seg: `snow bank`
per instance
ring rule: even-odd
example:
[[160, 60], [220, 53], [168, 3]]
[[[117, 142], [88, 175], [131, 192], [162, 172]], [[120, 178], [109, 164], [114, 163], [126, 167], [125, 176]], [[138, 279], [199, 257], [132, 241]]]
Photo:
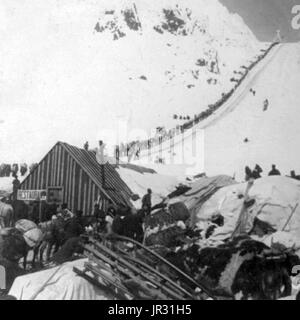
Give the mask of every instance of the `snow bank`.
[[1, 177], [0, 180], [0, 191], [8, 193], [12, 192], [12, 183], [14, 178], [10, 177]]
[[191, 189], [185, 193], [185, 194], [170, 200], [168, 203], [170, 204], [178, 202], [183, 202], [189, 210], [191, 215], [191, 225], [193, 225], [197, 222], [195, 220], [200, 209], [203, 204], [208, 199], [220, 189], [226, 186], [231, 185], [236, 183], [231, 177], [225, 176], [218, 176], [209, 178], [205, 177], [196, 180], [190, 183], [189, 186]]
[[[3, 196], [7, 196], [12, 192], [13, 188], [13, 187], [12, 183], [14, 179], [11, 175], [10, 177], [0, 177], [0, 198]], [[18, 177], [18, 178], [20, 181], [21, 182], [25, 179], [27, 175], [23, 177], [21, 176]]]
[[[180, 182], [176, 177], [164, 175], [153, 173], [140, 173], [134, 170], [129, 169], [120, 167], [117, 170], [122, 179], [134, 193], [139, 195], [141, 198], [147, 193], [147, 189], [151, 188], [153, 193], [152, 196], [152, 206], [159, 203], [170, 193], [171, 193]], [[134, 204], [137, 208], [141, 208], [141, 199], [140, 200], [134, 202]]]

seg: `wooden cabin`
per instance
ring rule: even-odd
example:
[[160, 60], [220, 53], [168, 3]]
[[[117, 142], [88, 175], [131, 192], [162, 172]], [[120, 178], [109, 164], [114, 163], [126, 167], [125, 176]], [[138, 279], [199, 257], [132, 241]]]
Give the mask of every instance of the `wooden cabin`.
[[132, 206], [130, 200], [133, 193], [121, 178], [117, 171], [115, 166], [108, 163], [102, 165], [97, 162], [95, 152], [78, 148], [62, 142], [58, 142], [46, 155], [39, 163], [37, 167], [31, 172], [21, 184], [20, 190], [47, 190], [47, 203], [67, 203], [68, 207], [71, 211], [82, 210], [85, 215], [91, 215], [96, 201], [99, 201], [100, 207], [105, 210], [109, 204], [109, 200], [116, 205]]

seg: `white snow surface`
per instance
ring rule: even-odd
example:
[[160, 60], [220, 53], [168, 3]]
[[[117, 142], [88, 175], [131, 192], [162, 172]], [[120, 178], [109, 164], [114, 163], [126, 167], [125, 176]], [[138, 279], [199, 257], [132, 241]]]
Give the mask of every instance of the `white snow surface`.
[[0, 192], [8, 192], [6, 193], [12, 192], [12, 183], [14, 178], [10, 177], [0, 177]]
[[182, 181], [174, 176], [165, 175], [154, 173], [140, 173], [136, 171], [130, 169], [119, 167], [117, 171], [123, 180], [128, 186], [135, 194], [139, 195], [140, 199], [134, 202], [134, 206], [137, 208], [141, 208], [141, 200], [143, 196], [147, 193], [147, 189], [150, 188], [152, 191], [152, 205], [158, 204], [170, 193], [175, 190], [175, 187]]
[[[0, 40], [7, 45], [1, 47], [0, 78], [2, 89], [0, 105], [1, 112], [0, 135], [0, 151], [3, 161], [37, 161], [58, 141], [66, 141], [80, 147], [88, 139], [92, 148], [104, 135], [103, 129], [116, 133], [118, 120], [128, 121], [129, 132], [119, 134], [121, 140], [129, 141], [160, 125], [168, 127], [174, 126], [173, 114], [193, 115], [202, 111], [209, 103], [213, 103], [232, 87], [230, 79], [241, 66], [254, 59], [265, 44], [258, 41], [240, 17], [231, 13], [216, 0], [102, 0], [67, 0], [55, 1], [25, 0], [14, 7], [9, 0], [3, 0], [0, 6], [1, 17]], [[185, 24], [174, 33], [164, 30], [162, 34], [153, 28], [167, 23], [163, 9], [172, 11]], [[133, 10], [135, 19], [141, 23], [141, 28], [137, 31], [130, 29], [125, 20], [124, 12], [128, 9]], [[113, 41], [115, 32], [122, 32], [125, 36]], [[204, 59], [206, 66], [197, 65], [198, 59]], [[217, 84], [209, 84], [210, 79]], [[102, 32], [96, 31], [108, 27]]]
[[[267, 177], [256, 180], [249, 192], [249, 196], [255, 199], [255, 205], [248, 209], [249, 221], [253, 221], [256, 216], [260, 220], [266, 222], [278, 232], [271, 235], [260, 238], [256, 237], [254, 238], [270, 246], [272, 242], [274, 243], [278, 242], [289, 248], [295, 247], [300, 255], [300, 182], [286, 177], [276, 176], [274, 177]], [[244, 199], [239, 197], [239, 195], [244, 195], [247, 184], [243, 183], [222, 188], [218, 191], [207, 201], [202, 206], [197, 214], [197, 223], [200, 227], [206, 222], [210, 220], [214, 214], [219, 213], [223, 215], [225, 219], [224, 226], [216, 229], [211, 239], [218, 240], [228, 239], [232, 234], [235, 229], [243, 204]], [[297, 204], [299, 205], [293, 213], [293, 211]], [[251, 231], [251, 227], [249, 223], [249, 232]]]
[[[3, 195], [7, 196], [7, 195], [11, 193], [13, 189], [13, 187], [12, 183], [14, 179], [11, 175], [10, 177], [0, 177], [0, 197]], [[26, 178], [27, 174], [23, 177], [19, 175], [18, 178], [20, 181], [21, 182]]]
[[[299, 124], [300, 114], [299, 102], [300, 98], [300, 92], [299, 88], [300, 78], [300, 43], [295, 44], [286, 44], [279, 47], [275, 55], [262, 71], [248, 84], [239, 102], [222, 117], [205, 129], [205, 170], [210, 175], [223, 173], [234, 175], [241, 180], [244, 176], [244, 167], [249, 164], [253, 169], [257, 162], [264, 170], [264, 175], [268, 174], [274, 162], [282, 174], [289, 175], [293, 169], [300, 173], [299, 151], [300, 135], [300, 128]], [[269, 99], [269, 106], [267, 111], [263, 111], [263, 103], [265, 99]], [[255, 98], [249, 91], [251, 87], [257, 92]], [[249, 139], [249, 143], [244, 143], [245, 138]]]
[[[236, 181], [243, 181], [245, 174], [244, 168], [248, 165], [253, 169], [257, 163], [264, 169], [263, 176], [266, 176], [271, 169], [271, 164], [276, 164], [283, 175], [289, 175], [291, 170], [295, 170], [298, 175], [300, 171], [299, 152], [300, 136], [300, 128], [299, 124], [300, 114], [299, 102], [300, 98], [299, 84], [300, 80], [300, 43], [280, 45], [272, 49], [268, 56], [259, 63], [248, 75], [242, 84], [225, 104], [211, 116], [192, 129], [187, 130], [184, 134], [177, 137], [173, 145], [168, 141], [162, 144], [161, 148], [154, 147], [149, 158], [147, 153], [141, 153], [142, 157], [136, 163], [145, 166], [149, 163], [154, 163], [158, 157], [166, 159], [165, 172], [170, 167], [175, 168], [173, 162], [177, 163], [178, 173], [197, 174], [204, 172], [209, 176], [223, 174], [235, 177]], [[270, 102], [267, 110], [263, 110], [264, 102], [267, 98]], [[255, 97], [251, 92], [250, 88], [256, 91]], [[173, 160], [169, 162], [170, 156], [173, 155]], [[247, 138], [248, 142], [243, 141]]]

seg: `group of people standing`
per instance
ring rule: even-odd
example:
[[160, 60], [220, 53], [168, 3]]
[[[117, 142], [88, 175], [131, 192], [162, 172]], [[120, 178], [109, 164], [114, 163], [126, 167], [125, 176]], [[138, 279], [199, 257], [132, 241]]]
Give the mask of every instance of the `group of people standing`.
[[83, 212], [79, 210], [76, 211], [76, 213], [72, 213], [68, 208], [67, 204], [62, 204], [52, 216], [51, 220], [45, 222], [39, 223], [39, 226], [43, 232], [44, 236], [43, 241], [40, 252], [40, 260], [42, 260], [42, 256], [45, 249], [46, 251], [46, 258], [47, 262], [50, 259], [53, 247], [54, 247], [53, 253], [55, 254], [58, 252], [59, 248], [66, 244], [70, 239], [78, 239], [85, 231], [85, 224], [82, 216]]
[[106, 210], [101, 209], [98, 203], [94, 204], [94, 209], [93, 216], [96, 222], [93, 226], [93, 231], [95, 228], [97, 232], [109, 234], [116, 234], [134, 239], [140, 242], [143, 232], [142, 224], [145, 217], [151, 214], [152, 204], [152, 190], [148, 189], [146, 194], [143, 197], [141, 201], [142, 202], [141, 209], [134, 213], [132, 208], [121, 204], [116, 206], [110, 201], [108, 206]]
[[[253, 171], [252, 169], [248, 166], [245, 167], [245, 180], [248, 181], [251, 179], [258, 179], [262, 177], [263, 170], [257, 163]], [[268, 176], [281, 176], [281, 173], [277, 168], [275, 164], [273, 164], [272, 167], [271, 171], [268, 174]], [[298, 174], [297, 176], [294, 170], [291, 172], [289, 177], [298, 180], [300, 180], [300, 176]]]

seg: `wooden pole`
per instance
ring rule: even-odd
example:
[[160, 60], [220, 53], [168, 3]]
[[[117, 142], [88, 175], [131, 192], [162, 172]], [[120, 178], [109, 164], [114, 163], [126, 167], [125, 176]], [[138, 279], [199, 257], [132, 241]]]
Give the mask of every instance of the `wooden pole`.
[[105, 164], [102, 165], [102, 171], [101, 169], [102, 173], [102, 187], [105, 188]]
[[284, 231], [288, 225], [296, 210], [299, 204], [298, 202], [295, 207], [293, 209], [287, 221], [282, 229], [282, 231]]
[[237, 223], [235, 229], [232, 234], [231, 238], [234, 238], [241, 235], [242, 234], [244, 234], [245, 228], [246, 224], [247, 226], [248, 213], [248, 209], [246, 205], [246, 202], [249, 201], [249, 192], [252, 187], [254, 184], [254, 179], [250, 179], [247, 184], [247, 185], [244, 196], [242, 207], [240, 211]]
[[41, 224], [42, 220], [42, 202], [39, 198], [39, 221]]

